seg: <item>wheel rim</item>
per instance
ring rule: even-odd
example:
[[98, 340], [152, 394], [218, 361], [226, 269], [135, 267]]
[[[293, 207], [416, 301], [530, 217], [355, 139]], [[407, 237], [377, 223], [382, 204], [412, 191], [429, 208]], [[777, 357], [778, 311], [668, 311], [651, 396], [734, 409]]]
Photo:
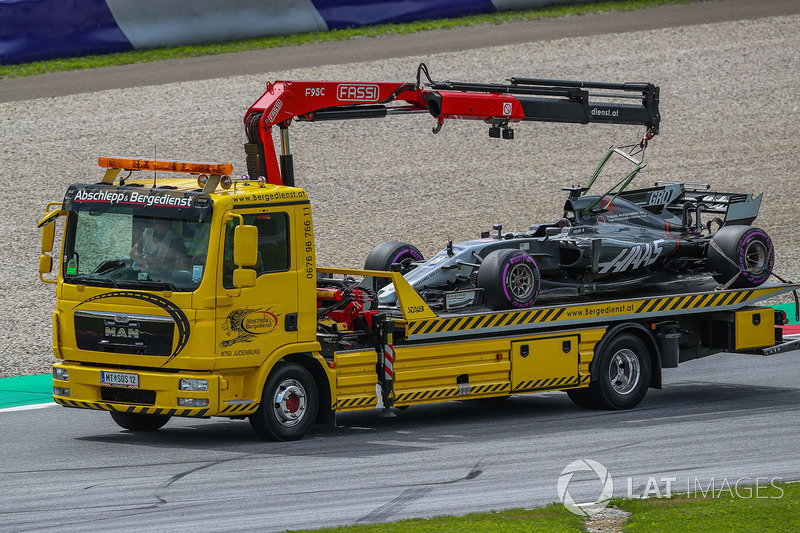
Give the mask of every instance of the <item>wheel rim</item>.
[[635, 353], [628, 349], [621, 349], [612, 358], [609, 368], [609, 381], [613, 389], [619, 394], [623, 395], [631, 393], [636, 387], [640, 378], [641, 370], [639, 361]]
[[279, 423], [285, 427], [291, 427], [297, 425], [303, 418], [306, 408], [306, 401], [307, 397], [305, 389], [301, 383], [293, 379], [287, 379], [278, 386], [274, 399], [273, 406], [273, 410]]
[[513, 266], [509, 272], [507, 280], [507, 285], [510, 292], [515, 299], [523, 301], [527, 300], [532, 294], [534, 290], [533, 275], [532, 270], [525, 264], [518, 264]]
[[768, 251], [766, 246], [761, 241], [753, 241], [748, 243], [743, 254], [743, 269], [753, 274], [757, 275], [761, 273], [767, 268], [768, 256]]

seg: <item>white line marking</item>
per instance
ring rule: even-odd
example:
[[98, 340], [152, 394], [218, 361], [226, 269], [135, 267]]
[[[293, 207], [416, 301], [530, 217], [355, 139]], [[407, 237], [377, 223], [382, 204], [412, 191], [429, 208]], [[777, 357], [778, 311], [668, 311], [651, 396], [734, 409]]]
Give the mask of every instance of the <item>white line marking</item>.
[[763, 407], [750, 409], [746, 408], [726, 411], [696, 413], [690, 414], [667, 416], [633, 420], [622, 420], [620, 423], [632, 424], [664, 420], [673, 420], [690, 418], [703, 417], [711, 415], [725, 415], [733, 413], [742, 413], [742, 412], [756, 415], [763, 412], [772, 411], [772, 407]]
[[5, 408], [0, 409], [0, 413], [5, 412], [21, 411], [39, 409], [57, 406], [58, 404], [54, 402], [38, 404], [27, 405]]

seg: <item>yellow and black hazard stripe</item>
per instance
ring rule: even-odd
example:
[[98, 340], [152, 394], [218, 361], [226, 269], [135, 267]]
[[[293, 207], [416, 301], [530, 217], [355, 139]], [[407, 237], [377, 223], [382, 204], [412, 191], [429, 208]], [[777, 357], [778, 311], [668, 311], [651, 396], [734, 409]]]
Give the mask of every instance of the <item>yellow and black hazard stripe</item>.
[[442, 318], [437, 317], [410, 321], [407, 328], [408, 338], [442, 337], [455, 336], [474, 331], [491, 328], [500, 331], [506, 330], [511, 331], [528, 329], [557, 322], [568, 323], [587, 323], [624, 317], [641, 318], [654, 313], [689, 313], [698, 310], [739, 306], [790, 290], [792, 287], [779, 286], [725, 291], [717, 291], [629, 300], [588, 302], [577, 305], [562, 306]]
[[333, 404], [333, 409], [348, 409], [364, 407], [368, 407], [373, 405], [377, 405], [377, 395], [372, 395], [370, 396], [362, 396], [345, 398], [337, 401]]
[[530, 391], [552, 389], [557, 389], [576, 386], [587, 381], [591, 377], [588, 375], [581, 377], [575, 376], [570, 376], [532, 380], [520, 382], [514, 385], [513, 392]]
[[227, 416], [231, 415], [235, 415], [248, 414], [256, 411], [261, 403], [258, 402], [249, 402], [245, 403], [235, 403], [227, 405], [220, 410], [219, 414]]
[[507, 383], [498, 383], [483, 385], [478, 385], [471, 387], [470, 394], [474, 395], [494, 393], [503, 391], [510, 388], [510, 383], [506, 382]]
[[755, 289], [737, 291], [699, 294], [692, 294], [680, 296], [656, 298], [644, 300], [635, 311], [635, 313], [647, 313], [665, 311], [677, 311], [687, 309], [697, 309], [709, 307], [720, 307], [739, 304], [746, 301], [755, 293]]
[[567, 308], [559, 308], [539, 309], [524, 311], [512, 311], [508, 312], [447, 318], [443, 319], [435, 318], [417, 321], [410, 323], [409, 336], [437, 333], [446, 333], [487, 328], [496, 328], [538, 323], [558, 320]]
[[123, 406], [102, 402], [77, 401], [64, 398], [54, 397], [55, 402], [67, 407], [122, 412], [134, 414], [157, 415], [175, 416], [182, 417], [206, 417], [209, 410], [208, 408], [178, 408], [174, 409], [158, 408], [143, 406]]
[[472, 386], [469, 388], [467, 393], [461, 392], [458, 386], [435, 389], [430, 389], [412, 392], [400, 393], [395, 396], [395, 403], [404, 402], [431, 400], [461, 396], [479, 395], [503, 392], [510, 388], [510, 383], [507, 382], [503, 383], [494, 383]]
[[434, 389], [430, 389], [422, 391], [409, 392], [396, 394], [395, 399], [395, 403], [402, 402], [418, 401], [443, 398], [458, 396], [459, 392], [459, 387], [449, 387], [448, 388]]

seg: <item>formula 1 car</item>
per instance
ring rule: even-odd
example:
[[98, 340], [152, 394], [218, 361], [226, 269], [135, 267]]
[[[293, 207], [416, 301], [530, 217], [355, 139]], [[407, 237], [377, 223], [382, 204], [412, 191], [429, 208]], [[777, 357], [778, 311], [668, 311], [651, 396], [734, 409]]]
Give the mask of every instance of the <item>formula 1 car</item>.
[[[644, 166], [634, 152], [611, 147], [586, 187], [570, 187], [562, 218], [552, 223], [535, 224], [523, 232], [503, 233], [501, 225], [494, 225], [497, 234], [483, 233], [481, 238], [455, 244], [451, 242], [432, 258], [425, 260], [417, 248], [406, 243], [390, 241], [377, 245], [367, 257], [364, 268], [378, 270], [400, 270], [411, 286], [434, 308], [450, 310], [482, 304], [494, 310], [532, 307], [544, 290], [571, 288], [580, 293], [626, 287], [635, 282], [660, 282], [691, 274], [709, 274], [726, 288], [754, 287], [764, 283], [773, 271], [774, 249], [767, 233], [751, 225], [758, 213], [762, 195], [710, 192], [708, 185], [658, 181], [654, 187], [625, 191], [627, 186]], [[609, 159], [615, 153], [637, 165], [633, 170], [604, 194], [595, 195], [587, 193]], [[379, 306], [396, 305], [395, 288], [390, 284], [378, 290]]]

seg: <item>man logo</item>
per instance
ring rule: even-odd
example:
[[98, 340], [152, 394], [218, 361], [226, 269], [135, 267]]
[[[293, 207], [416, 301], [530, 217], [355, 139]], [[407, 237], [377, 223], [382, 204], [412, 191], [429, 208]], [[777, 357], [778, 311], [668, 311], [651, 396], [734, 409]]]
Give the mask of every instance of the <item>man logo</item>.
[[[588, 459], [580, 459], [572, 462], [562, 471], [557, 484], [557, 489], [560, 501], [571, 512], [580, 516], [587, 517], [596, 514], [605, 509], [613, 495], [613, 480], [607, 469], [601, 463]], [[575, 472], [595, 472], [602, 484], [602, 489], [599, 495], [595, 500], [576, 504], [568, 489]]]
[[138, 339], [140, 332], [139, 328], [135, 328], [115, 327], [105, 326], [105, 336], [108, 337], [123, 338], [127, 338]]

